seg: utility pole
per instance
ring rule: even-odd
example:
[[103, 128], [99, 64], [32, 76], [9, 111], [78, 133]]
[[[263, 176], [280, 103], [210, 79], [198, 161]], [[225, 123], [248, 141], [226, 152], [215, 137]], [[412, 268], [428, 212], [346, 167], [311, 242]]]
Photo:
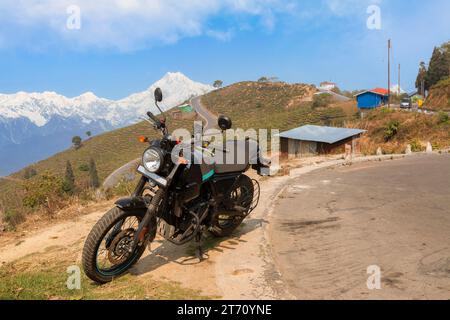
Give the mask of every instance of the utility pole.
[[398, 69], [398, 94], [400, 97], [401, 93], [401, 64], [399, 64]]
[[391, 86], [391, 80], [390, 76], [391, 72], [390, 58], [391, 44], [391, 39], [389, 39], [388, 42], [388, 106], [390, 109], [390, 104]]

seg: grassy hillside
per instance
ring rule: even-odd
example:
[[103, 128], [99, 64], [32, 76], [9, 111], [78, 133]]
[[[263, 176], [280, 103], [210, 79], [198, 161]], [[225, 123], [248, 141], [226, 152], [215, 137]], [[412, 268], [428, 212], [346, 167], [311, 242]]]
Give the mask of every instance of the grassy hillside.
[[450, 78], [445, 79], [447, 80], [443, 80], [431, 88], [430, 92], [425, 104], [428, 109], [439, 111], [450, 111]]
[[[362, 140], [362, 151], [366, 154], [374, 154], [380, 145], [385, 153], [404, 152], [407, 144], [411, 144], [414, 151], [422, 151], [429, 140], [436, 147], [442, 148], [450, 146], [450, 122], [447, 115], [443, 113], [433, 116], [415, 113], [391, 110], [384, 108], [368, 112], [363, 120], [359, 119], [355, 102], [336, 103], [315, 95], [316, 89], [308, 85], [300, 84], [241, 82], [207, 94], [201, 99], [205, 106], [214, 113], [228, 115], [233, 119], [233, 128], [254, 129], [264, 128], [284, 131], [306, 124], [314, 124], [353, 127], [369, 130]], [[104, 180], [109, 174], [124, 164], [140, 156], [146, 146], [138, 142], [138, 136], [145, 135], [151, 138], [159, 135], [146, 123], [141, 123], [101, 135], [84, 142], [82, 148], [67, 150], [32, 166], [39, 175], [25, 181], [25, 169], [9, 177], [9, 180], [0, 179], [0, 209], [9, 219], [15, 215], [20, 216], [37, 210], [26, 209], [22, 203], [26, 193], [23, 187], [32, 184], [48, 170], [59, 176], [64, 176], [67, 161], [71, 161], [78, 190], [88, 190], [89, 173], [85, 170], [91, 158], [95, 159], [100, 181]], [[174, 120], [169, 117], [168, 122], [171, 129], [192, 127], [192, 120]], [[84, 196], [80, 193], [76, 196]]]
[[[279, 129], [283, 131], [305, 124], [320, 124], [337, 125], [342, 123], [348, 115], [342, 108], [338, 107], [319, 108], [313, 109], [312, 106], [313, 94], [317, 91], [314, 87], [303, 84], [267, 83], [251, 82], [242, 82], [207, 94], [202, 99], [203, 104], [215, 114], [223, 114], [231, 117], [234, 128], [240, 128], [244, 129], [253, 128]], [[350, 114], [356, 113], [356, 109], [350, 108]]]
[[347, 122], [345, 126], [364, 129], [368, 131], [361, 139], [361, 151], [365, 154], [375, 154], [378, 147], [381, 147], [384, 153], [403, 153], [406, 149], [407, 144], [411, 144], [413, 152], [424, 151], [428, 142], [432, 143], [434, 149], [442, 149], [450, 147], [450, 124], [449, 117], [444, 114], [432, 115], [434, 116], [384, 108], [370, 111], [365, 118], [361, 120], [355, 120]]
[[[32, 211], [23, 206], [23, 200], [26, 194], [24, 187], [35, 183], [40, 184], [39, 177], [44, 173], [48, 172], [59, 177], [63, 177], [66, 169], [66, 164], [69, 160], [74, 172], [77, 189], [81, 191], [80, 197], [88, 196], [83, 192], [88, 189], [89, 181], [89, 172], [87, 171], [91, 157], [95, 161], [100, 183], [111, 173], [124, 164], [141, 156], [147, 145], [138, 142], [138, 136], [146, 136], [150, 138], [156, 138], [159, 134], [146, 122], [142, 122], [135, 125], [109, 132], [92, 138], [83, 142], [82, 147], [77, 150], [73, 148], [66, 150], [51, 157], [26, 168], [4, 179], [0, 179], [0, 213], [6, 214], [8, 219], [14, 218], [14, 215], [22, 216]], [[192, 125], [192, 120], [172, 120], [169, 115], [168, 124], [170, 129], [183, 128], [191, 129]], [[24, 178], [27, 171], [31, 168], [37, 171], [37, 176], [27, 180]]]

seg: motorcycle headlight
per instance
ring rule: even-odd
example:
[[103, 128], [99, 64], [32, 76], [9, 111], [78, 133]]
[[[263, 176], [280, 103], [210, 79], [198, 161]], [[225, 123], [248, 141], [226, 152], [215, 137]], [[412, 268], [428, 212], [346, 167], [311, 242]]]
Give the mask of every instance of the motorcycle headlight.
[[155, 148], [149, 148], [144, 152], [142, 160], [143, 166], [149, 171], [153, 173], [154, 173], [158, 172], [161, 168], [163, 164], [163, 155], [161, 151]]

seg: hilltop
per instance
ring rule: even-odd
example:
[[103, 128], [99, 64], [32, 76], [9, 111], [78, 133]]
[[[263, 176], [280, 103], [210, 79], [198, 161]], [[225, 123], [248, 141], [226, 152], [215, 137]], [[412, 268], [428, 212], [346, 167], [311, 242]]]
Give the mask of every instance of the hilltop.
[[[240, 82], [222, 89], [213, 91], [202, 97], [202, 103], [212, 112], [216, 114], [224, 114], [232, 118], [234, 128], [246, 129], [251, 128], [257, 129], [261, 128], [287, 130], [305, 124], [316, 124], [339, 125], [351, 114], [352, 115], [357, 111], [355, 106], [348, 107], [348, 103], [335, 104], [331, 101], [323, 107], [314, 108], [314, 94], [318, 92], [315, 87], [305, 84], [296, 84], [261, 82]], [[342, 108], [343, 104], [347, 107]]]

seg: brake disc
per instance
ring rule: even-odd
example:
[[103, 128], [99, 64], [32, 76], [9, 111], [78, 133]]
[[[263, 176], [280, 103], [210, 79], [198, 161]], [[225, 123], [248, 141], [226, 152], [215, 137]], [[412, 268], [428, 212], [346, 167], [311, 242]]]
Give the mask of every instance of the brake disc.
[[129, 250], [130, 249], [134, 239], [135, 230], [131, 228], [122, 231], [116, 235], [112, 241], [108, 251], [108, 261], [114, 265], [118, 265], [124, 263], [129, 257], [131, 253]]

